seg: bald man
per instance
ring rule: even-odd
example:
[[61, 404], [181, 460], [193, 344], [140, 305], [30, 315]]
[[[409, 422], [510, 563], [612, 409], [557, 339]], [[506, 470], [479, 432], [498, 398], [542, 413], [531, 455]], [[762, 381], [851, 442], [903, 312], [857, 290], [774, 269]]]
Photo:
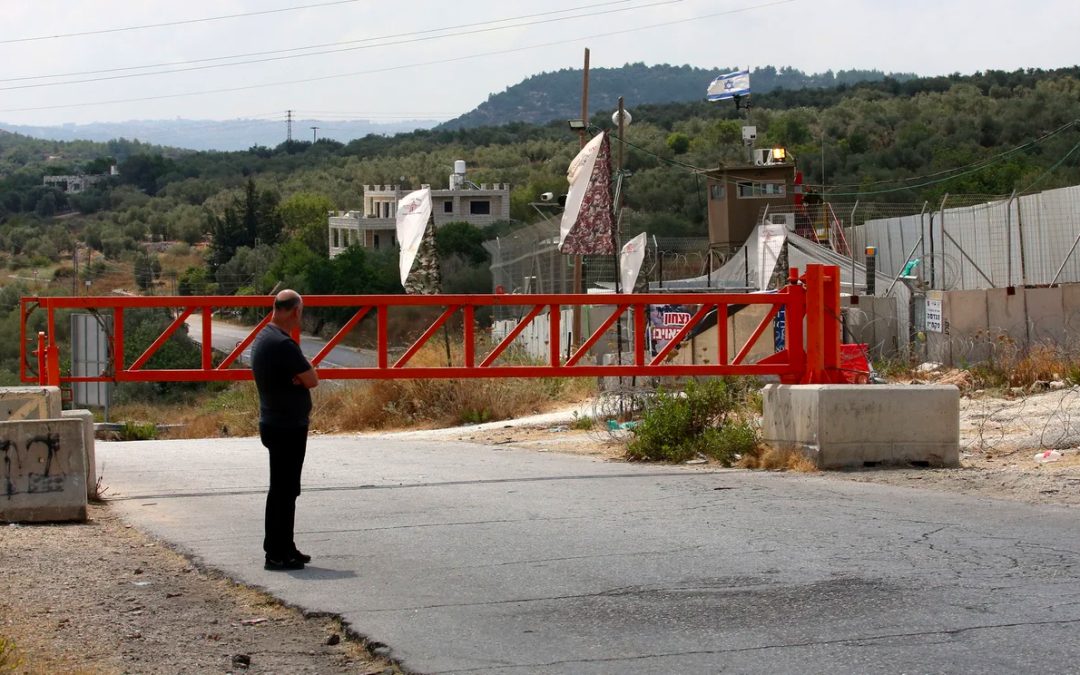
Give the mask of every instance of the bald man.
[[311, 558], [297, 550], [294, 540], [295, 502], [301, 491], [301, 475], [305, 454], [310, 412], [312, 407], [310, 390], [319, 384], [317, 373], [291, 336], [292, 331], [300, 329], [303, 304], [301, 296], [293, 290], [285, 290], [276, 294], [271, 321], [256, 337], [252, 350], [252, 368], [260, 400], [260, 439], [269, 452], [270, 478], [265, 512], [264, 567], [269, 570], [301, 570]]

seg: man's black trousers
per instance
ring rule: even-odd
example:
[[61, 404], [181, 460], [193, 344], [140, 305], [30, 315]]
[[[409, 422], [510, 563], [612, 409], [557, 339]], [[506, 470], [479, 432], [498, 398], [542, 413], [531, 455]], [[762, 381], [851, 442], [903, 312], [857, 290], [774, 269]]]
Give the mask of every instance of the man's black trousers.
[[285, 428], [260, 423], [261, 442], [269, 451], [270, 482], [265, 511], [265, 534], [263, 548], [268, 558], [287, 559], [296, 551], [294, 540], [295, 501], [301, 491], [301, 474], [306, 451], [307, 427]]

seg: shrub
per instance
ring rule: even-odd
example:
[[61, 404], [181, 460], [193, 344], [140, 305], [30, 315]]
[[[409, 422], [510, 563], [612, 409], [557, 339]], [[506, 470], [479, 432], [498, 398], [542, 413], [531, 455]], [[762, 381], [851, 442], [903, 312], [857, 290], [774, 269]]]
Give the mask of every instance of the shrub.
[[573, 420], [570, 426], [571, 429], [578, 430], [591, 430], [594, 426], [592, 417], [585, 415], [580, 415], [580, 417], [576, 411], [573, 414]]
[[157, 431], [155, 423], [141, 423], [128, 421], [124, 423], [119, 432], [120, 440], [125, 441], [154, 440], [157, 436]]
[[758, 440], [757, 431], [750, 421], [741, 417], [747, 412], [747, 385], [726, 379], [712, 379], [701, 382], [688, 381], [684, 392], [669, 393], [662, 390], [647, 407], [639, 424], [633, 428], [633, 437], [626, 452], [630, 459], [681, 462], [700, 454], [714, 459], [729, 467], [741, 455], [756, 449]]

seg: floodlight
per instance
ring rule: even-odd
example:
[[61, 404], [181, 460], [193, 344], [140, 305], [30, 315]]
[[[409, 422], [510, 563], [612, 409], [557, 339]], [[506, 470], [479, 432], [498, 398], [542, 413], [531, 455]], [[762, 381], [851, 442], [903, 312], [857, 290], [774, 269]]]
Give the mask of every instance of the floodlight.
[[579, 119], [572, 119], [568, 121], [568, 125], [571, 130], [578, 131], [584, 130], [587, 128], [587, 124], [585, 120]]

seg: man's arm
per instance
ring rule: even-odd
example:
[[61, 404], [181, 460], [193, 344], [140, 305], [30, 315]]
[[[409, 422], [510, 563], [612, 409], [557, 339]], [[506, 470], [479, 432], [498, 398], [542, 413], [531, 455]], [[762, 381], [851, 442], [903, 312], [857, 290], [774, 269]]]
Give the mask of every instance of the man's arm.
[[314, 388], [319, 384], [319, 379], [316, 371], [313, 367], [309, 367], [309, 369], [297, 375], [293, 378], [294, 383], [301, 385], [308, 389]]

